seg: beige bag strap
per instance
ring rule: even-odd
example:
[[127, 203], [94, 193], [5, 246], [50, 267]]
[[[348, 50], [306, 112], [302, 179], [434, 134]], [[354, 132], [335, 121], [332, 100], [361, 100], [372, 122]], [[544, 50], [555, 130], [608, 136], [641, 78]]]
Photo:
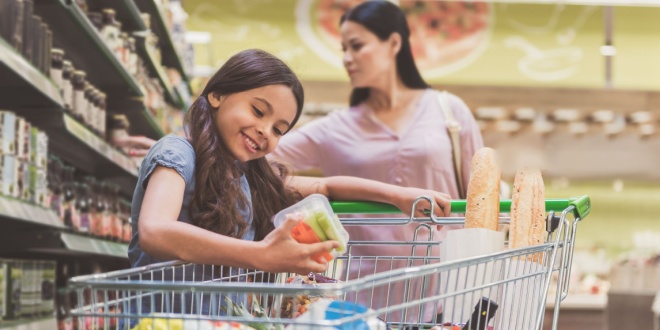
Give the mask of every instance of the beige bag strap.
[[453, 163], [456, 183], [459, 191], [459, 196], [462, 200], [466, 198], [466, 190], [464, 186], [463, 178], [461, 150], [460, 135], [461, 127], [459, 123], [456, 119], [448, 102], [448, 93], [445, 91], [438, 93], [438, 102], [443, 112], [445, 119], [448, 133], [451, 142]]

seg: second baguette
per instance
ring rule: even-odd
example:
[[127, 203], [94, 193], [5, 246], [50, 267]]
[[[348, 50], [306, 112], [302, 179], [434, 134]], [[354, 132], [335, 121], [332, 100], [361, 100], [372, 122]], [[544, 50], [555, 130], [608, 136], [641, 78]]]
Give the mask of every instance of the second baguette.
[[[545, 208], [544, 185], [541, 171], [537, 169], [527, 168], [523, 168], [517, 172], [514, 182], [510, 215], [511, 219], [509, 239], [509, 248], [519, 248], [537, 245], [543, 243], [545, 239], [546, 228], [545, 217]], [[538, 259], [537, 255], [533, 259]]]
[[501, 172], [496, 160], [495, 152], [493, 149], [485, 147], [478, 150], [472, 158], [470, 180], [468, 185], [465, 221], [465, 228], [483, 228], [497, 231], [499, 218], [499, 195]]

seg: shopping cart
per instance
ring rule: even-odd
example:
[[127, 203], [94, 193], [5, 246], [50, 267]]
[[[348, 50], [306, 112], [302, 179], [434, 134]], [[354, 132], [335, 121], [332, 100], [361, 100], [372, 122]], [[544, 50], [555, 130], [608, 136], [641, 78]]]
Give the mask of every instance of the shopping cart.
[[[285, 283], [294, 275], [218, 266], [198, 265], [176, 261], [166, 262], [138, 268], [73, 278], [68, 282], [77, 302], [70, 314], [82, 329], [144, 329], [215, 329], [225, 325], [216, 321], [237, 322], [259, 329], [429, 329], [437, 325], [444, 329], [542, 329], [549, 288], [553, 278], [557, 280], [552, 328], [556, 329], [561, 302], [567, 295], [578, 222], [590, 213], [590, 199], [586, 196], [576, 198], [546, 201], [548, 235], [546, 243], [531, 247], [514, 249], [458, 260], [441, 262], [437, 249], [443, 245], [434, 235], [434, 226], [464, 224], [463, 217], [437, 218], [399, 218], [400, 211], [391, 205], [360, 202], [335, 202], [331, 204], [337, 214], [370, 214], [359, 218], [341, 218], [343, 226], [414, 226], [414, 240], [404, 242], [368, 241], [350, 241], [345, 255], [335, 259], [325, 276], [343, 280], [338, 283], [308, 284]], [[366, 246], [377, 247], [410, 246], [409, 255], [361, 255], [355, 252]], [[460, 213], [465, 211], [466, 201], [452, 201], [452, 212]], [[334, 301], [332, 312], [319, 312], [314, 305]], [[509, 212], [511, 201], [501, 201], [502, 214]], [[373, 267], [373, 271], [362, 273], [354, 268], [364, 266]], [[508, 217], [500, 217], [500, 224], [508, 224]]]

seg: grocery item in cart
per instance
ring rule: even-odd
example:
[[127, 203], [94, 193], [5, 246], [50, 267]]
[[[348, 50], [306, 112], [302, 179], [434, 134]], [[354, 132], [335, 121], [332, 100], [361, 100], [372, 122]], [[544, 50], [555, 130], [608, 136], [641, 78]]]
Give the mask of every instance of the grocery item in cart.
[[150, 318], [144, 318], [131, 330], [253, 330], [255, 329], [237, 322], [214, 321], [202, 320], [194, 320], [172, 319], [165, 315], [161, 316], [157, 314]]
[[[304, 313], [309, 309], [309, 305], [323, 298], [327, 298], [336, 299], [336, 296], [330, 296], [326, 295], [322, 296], [316, 296], [308, 294], [299, 294], [301, 295], [283, 297], [281, 303], [280, 307], [274, 309], [280, 311], [280, 317], [285, 318], [294, 318], [298, 317]], [[338, 280], [315, 273], [311, 272], [305, 276], [298, 275], [290, 277], [285, 281], [289, 284], [297, 284], [319, 286], [319, 285], [341, 283]]]
[[[517, 171], [514, 181], [511, 209], [510, 213], [511, 221], [509, 239], [509, 248], [520, 248], [538, 245], [544, 243], [546, 232], [544, 184], [540, 169], [526, 167]], [[542, 254], [535, 254], [530, 258], [534, 261], [541, 262]]]
[[501, 171], [497, 163], [495, 152], [493, 149], [485, 147], [478, 150], [473, 156], [471, 166], [470, 180], [468, 185], [466, 213], [465, 218], [465, 228], [482, 228], [494, 230], [498, 230], [499, 208], [499, 193], [501, 178]]
[[334, 240], [340, 243], [338, 247], [327, 252], [313, 256], [314, 260], [322, 262], [322, 260], [331, 261], [336, 257], [345, 253], [349, 236], [341, 224], [338, 218], [333, 211], [326, 197], [319, 194], [314, 194], [305, 198], [299, 202], [277, 213], [274, 218], [273, 222], [275, 227], [279, 227], [283, 222], [291, 218], [299, 221], [290, 234], [297, 242], [310, 244], [330, 240]]
[[331, 326], [307, 325], [304, 323], [325, 320], [337, 320], [361, 314], [367, 314], [374, 311], [362, 305], [346, 301], [339, 301], [327, 299], [320, 299], [310, 305], [307, 311], [297, 319], [295, 324], [288, 325], [285, 330], [323, 330], [350, 329], [373, 330], [384, 330], [388, 329], [386, 323], [374, 316], [368, 317], [363, 317], [356, 321], [350, 322], [343, 324], [339, 327]]

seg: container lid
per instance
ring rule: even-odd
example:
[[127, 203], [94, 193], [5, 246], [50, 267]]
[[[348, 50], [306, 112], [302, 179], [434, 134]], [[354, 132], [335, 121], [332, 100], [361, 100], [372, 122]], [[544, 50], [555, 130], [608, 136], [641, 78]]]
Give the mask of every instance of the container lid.
[[314, 194], [309, 196], [297, 203], [277, 213], [273, 220], [274, 226], [279, 227], [289, 216], [302, 221], [292, 232], [292, 236], [298, 241], [302, 243], [310, 243], [331, 240], [339, 241], [339, 247], [329, 252], [335, 257], [346, 253], [349, 236], [336, 215], [333, 211], [326, 197], [320, 194]]
[[59, 55], [63, 56], [65, 54], [64, 50], [56, 48], [52, 48], [51, 51], [51, 55]]

